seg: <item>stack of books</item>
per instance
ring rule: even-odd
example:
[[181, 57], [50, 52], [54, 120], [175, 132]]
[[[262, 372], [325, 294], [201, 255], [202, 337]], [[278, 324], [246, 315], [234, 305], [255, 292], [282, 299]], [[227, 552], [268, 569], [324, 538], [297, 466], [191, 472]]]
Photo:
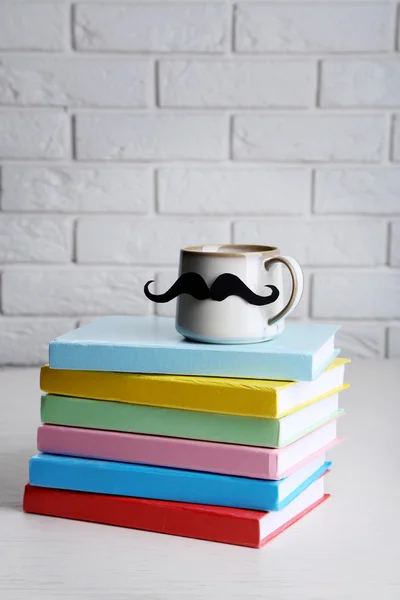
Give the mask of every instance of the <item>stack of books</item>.
[[325, 476], [331, 465], [326, 459], [326, 452], [339, 443], [336, 419], [344, 412], [339, 408], [338, 395], [344, 388], [345, 359], [338, 358], [333, 342], [338, 327], [330, 325], [289, 323], [277, 339], [263, 343], [239, 345], [218, 345], [189, 342], [176, 333], [173, 320], [159, 317], [106, 317], [70, 332], [49, 343], [49, 364], [41, 369], [41, 422], [38, 432], [38, 454], [30, 459], [29, 484], [25, 487], [24, 508], [26, 512], [115, 525], [259, 548], [326, 499]]

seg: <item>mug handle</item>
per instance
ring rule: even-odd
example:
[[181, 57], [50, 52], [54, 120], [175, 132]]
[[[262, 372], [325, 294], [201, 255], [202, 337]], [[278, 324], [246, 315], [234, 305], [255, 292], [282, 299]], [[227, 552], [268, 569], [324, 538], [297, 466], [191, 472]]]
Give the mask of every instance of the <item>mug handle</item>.
[[292, 290], [290, 298], [285, 307], [276, 315], [268, 319], [268, 325], [270, 326], [275, 324], [283, 318], [291, 313], [300, 301], [303, 291], [304, 282], [303, 281], [303, 274], [299, 263], [291, 257], [285, 256], [276, 256], [268, 259], [264, 262], [264, 268], [268, 271], [270, 266], [277, 263], [281, 263], [288, 268], [292, 279]]

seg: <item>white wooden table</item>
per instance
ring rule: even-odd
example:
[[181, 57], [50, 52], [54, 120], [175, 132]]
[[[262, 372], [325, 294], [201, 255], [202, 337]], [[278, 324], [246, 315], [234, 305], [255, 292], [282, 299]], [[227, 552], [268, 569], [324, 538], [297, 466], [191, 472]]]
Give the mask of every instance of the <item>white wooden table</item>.
[[0, 370], [1, 411], [0, 425], [0, 598], [5, 600], [51, 598], [94, 599], [187, 600], [191, 599], [336, 600], [398, 600], [400, 596], [400, 392], [400, 362], [354, 362], [347, 369], [347, 379], [353, 387], [340, 396], [347, 415], [338, 421], [340, 431], [347, 439], [331, 453], [333, 470], [326, 480], [332, 498], [261, 550], [255, 550], [170, 536], [24, 514], [21, 508], [23, 488], [27, 478], [28, 459], [35, 452], [36, 428], [39, 422], [38, 369]]

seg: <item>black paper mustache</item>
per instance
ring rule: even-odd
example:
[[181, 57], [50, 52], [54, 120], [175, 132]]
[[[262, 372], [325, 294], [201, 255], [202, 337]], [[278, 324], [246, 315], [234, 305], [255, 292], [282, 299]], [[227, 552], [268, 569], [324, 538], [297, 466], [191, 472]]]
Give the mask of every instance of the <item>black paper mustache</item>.
[[144, 293], [149, 300], [159, 303], [166, 303], [182, 294], [188, 294], [198, 300], [202, 300], [211, 299], [220, 302], [231, 296], [238, 296], [254, 306], [264, 306], [275, 302], [278, 298], [280, 293], [277, 287], [273, 285], [265, 285], [273, 291], [269, 296], [265, 297], [256, 294], [251, 290], [247, 286], [240, 278], [233, 274], [229, 273], [224, 273], [217, 277], [209, 288], [201, 274], [190, 272], [181, 275], [166, 293], [157, 295], [153, 294], [149, 291], [149, 285], [155, 281], [153, 280], [148, 281], [144, 287]]

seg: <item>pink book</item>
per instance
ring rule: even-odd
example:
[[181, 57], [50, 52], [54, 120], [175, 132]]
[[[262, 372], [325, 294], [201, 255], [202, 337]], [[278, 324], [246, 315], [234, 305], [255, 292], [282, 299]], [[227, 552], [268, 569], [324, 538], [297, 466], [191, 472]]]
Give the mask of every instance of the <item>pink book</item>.
[[286, 447], [277, 449], [212, 442], [111, 431], [49, 425], [43, 425], [38, 428], [37, 445], [39, 451], [47, 453], [153, 465], [263, 479], [281, 479], [338, 444], [343, 439], [337, 436], [336, 419], [326, 424]]

